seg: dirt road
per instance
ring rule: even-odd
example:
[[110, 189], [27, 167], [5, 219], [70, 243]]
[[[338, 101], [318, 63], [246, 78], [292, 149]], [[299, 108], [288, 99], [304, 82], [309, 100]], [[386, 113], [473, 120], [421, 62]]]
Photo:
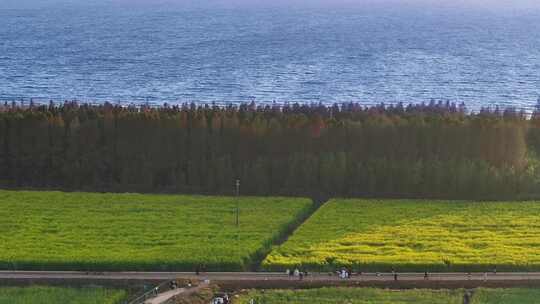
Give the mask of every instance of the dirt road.
[[[203, 273], [196, 275], [192, 272], [85, 272], [63, 271], [0, 271], [0, 279], [7, 280], [11, 279], [15, 280], [58, 279], [78, 279], [119, 280], [151, 280], [188, 279], [219, 281], [299, 281], [299, 277], [290, 277], [283, 273], [259, 272], [221, 272]], [[491, 273], [474, 273], [470, 274], [464, 273], [429, 273], [427, 280], [424, 276], [424, 273], [397, 273], [397, 281], [540, 281], [540, 272], [529, 273], [499, 273], [495, 274]], [[361, 282], [368, 281], [395, 282], [395, 277], [390, 273], [365, 273], [361, 275], [354, 275], [347, 279], [342, 279], [335, 275], [330, 275], [327, 273], [311, 273], [302, 281], [347, 282]]]

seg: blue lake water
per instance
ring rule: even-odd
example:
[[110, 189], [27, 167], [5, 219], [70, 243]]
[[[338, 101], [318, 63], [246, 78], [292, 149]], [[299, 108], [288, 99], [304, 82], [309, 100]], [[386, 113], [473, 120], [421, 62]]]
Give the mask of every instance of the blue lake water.
[[72, 99], [91, 101], [170, 103], [181, 102], [322, 102], [326, 103], [354, 101], [369, 104], [384, 102], [427, 102], [432, 98], [463, 102], [472, 108], [488, 105], [513, 105], [519, 107], [532, 107], [540, 95], [540, 13], [506, 14], [464, 11], [379, 9], [188, 9], [165, 7], [144, 8], [115, 6], [95, 7], [50, 7], [39, 9], [0, 9], [0, 100], [36, 99], [42, 101]]

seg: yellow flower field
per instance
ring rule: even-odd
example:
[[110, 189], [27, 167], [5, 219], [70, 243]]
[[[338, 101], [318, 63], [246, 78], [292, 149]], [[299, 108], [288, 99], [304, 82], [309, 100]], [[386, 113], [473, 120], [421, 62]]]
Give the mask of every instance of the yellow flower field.
[[302, 266], [314, 270], [329, 270], [341, 266], [351, 266], [360, 271], [387, 271], [393, 268], [399, 271], [481, 271], [492, 270], [495, 266], [499, 271], [528, 270], [540, 270], [540, 202], [485, 202], [398, 200], [331, 200], [320, 209], [293, 234], [285, 244], [274, 249], [263, 263], [264, 268], [276, 270], [298, 266]]

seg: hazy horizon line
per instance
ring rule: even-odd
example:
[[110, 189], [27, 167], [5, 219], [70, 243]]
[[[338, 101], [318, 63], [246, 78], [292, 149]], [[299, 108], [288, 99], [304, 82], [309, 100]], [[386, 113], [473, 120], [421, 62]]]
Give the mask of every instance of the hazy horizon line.
[[447, 1], [425, 0], [313, 0], [309, 1], [303, 0], [274, 0], [270, 2], [265, 0], [95, 0], [91, 1], [73, 0], [4, 0], [0, 5], [0, 9], [23, 8], [37, 8], [52, 7], [60, 5], [79, 6], [119, 5], [125, 7], [153, 7], [166, 5], [176, 7], [208, 9], [217, 8], [324, 8], [372, 8], [398, 6], [402, 8], [437, 9], [463, 9], [497, 11], [503, 10], [506, 11], [521, 11], [531, 9], [540, 9], [540, 1], [526, 0], [505, 1], [497, 0], [461, 0]]

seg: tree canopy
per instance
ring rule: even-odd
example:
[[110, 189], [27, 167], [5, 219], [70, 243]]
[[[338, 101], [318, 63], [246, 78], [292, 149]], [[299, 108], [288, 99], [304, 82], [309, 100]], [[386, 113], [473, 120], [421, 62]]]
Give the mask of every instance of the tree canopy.
[[31, 105], [4, 104], [0, 110], [0, 186], [95, 191], [176, 192], [184, 193], [233, 194], [235, 179], [241, 179], [242, 194], [265, 195], [293, 195], [359, 197], [413, 197], [494, 199], [529, 197], [539, 194], [539, 175], [535, 159], [531, 155], [540, 150], [540, 112], [535, 112], [530, 119], [525, 114], [514, 109], [483, 109], [477, 113], [469, 113], [463, 105], [442, 102], [414, 105], [382, 105], [367, 107], [354, 103], [329, 106], [292, 104], [281, 106], [248, 104], [224, 106], [187, 104], [161, 107], [77, 104], [73, 101], [57, 105]]

